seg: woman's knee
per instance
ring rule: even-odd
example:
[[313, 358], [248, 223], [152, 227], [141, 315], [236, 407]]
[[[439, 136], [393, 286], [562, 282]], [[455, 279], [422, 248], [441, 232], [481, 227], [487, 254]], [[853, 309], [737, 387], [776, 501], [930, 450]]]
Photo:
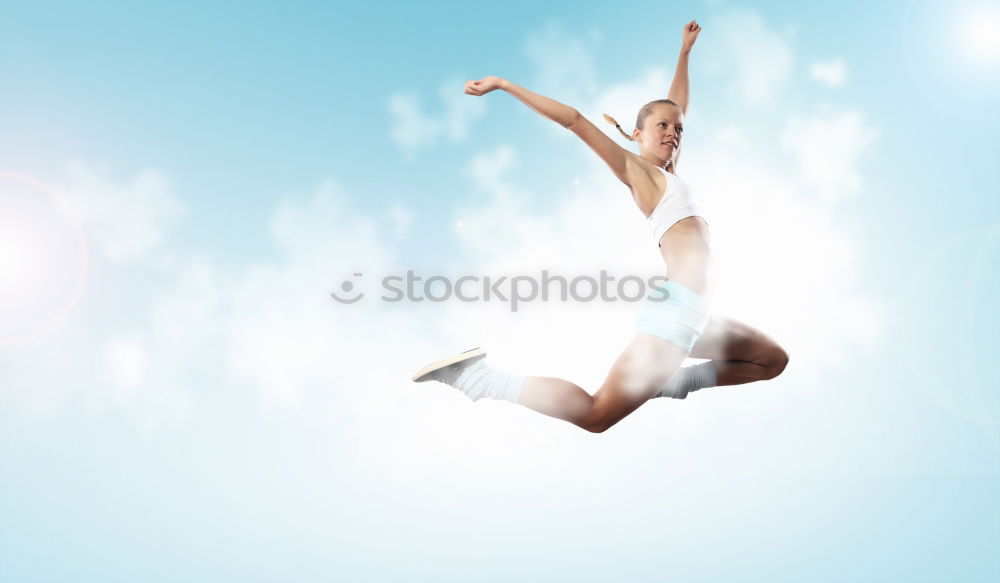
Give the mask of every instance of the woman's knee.
[[789, 361], [789, 356], [786, 350], [769, 335], [755, 328], [745, 324], [739, 334], [742, 342], [747, 346], [746, 350], [750, 357], [745, 359], [764, 366], [763, 380], [774, 378], [783, 372]]
[[768, 366], [769, 378], [773, 378], [781, 374], [785, 369], [789, 361], [789, 356], [786, 350], [779, 345], [775, 344], [771, 351], [768, 361]]
[[604, 411], [595, 406], [591, 409], [590, 413], [580, 420], [577, 425], [591, 433], [602, 433], [608, 429], [613, 423], [609, 424], [606, 414]]
[[603, 433], [616, 424], [630, 413], [635, 408], [632, 404], [626, 405], [623, 403], [614, 403], [609, 399], [603, 399], [595, 398], [594, 405], [588, 415], [584, 417], [578, 425], [590, 432], [595, 433]]
[[592, 433], [602, 433], [606, 431], [616, 424], [621, 419], [603, 419], [591, 422], [584, 428]]

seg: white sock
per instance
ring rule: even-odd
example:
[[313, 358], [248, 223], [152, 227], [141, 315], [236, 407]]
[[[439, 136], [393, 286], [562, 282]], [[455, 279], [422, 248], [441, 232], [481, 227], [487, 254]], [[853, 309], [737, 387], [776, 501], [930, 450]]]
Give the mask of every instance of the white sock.
[[525, 376], [512, 374], [490, 367], [484, 358], [477, 361], [465, 368], [454, 382], [447, 382], [457, 388], [474, 401], [484, 398], [501, 399], [516, 402], [524, 385]]
[[685, 399], [688, 393], [693, 392], [701, 388], [716, 386], [717, 380], [717, 371], [712, 360], [698, 364], [681, 368], [661, 391], [653, 397], [668, 397], [680, 399]]

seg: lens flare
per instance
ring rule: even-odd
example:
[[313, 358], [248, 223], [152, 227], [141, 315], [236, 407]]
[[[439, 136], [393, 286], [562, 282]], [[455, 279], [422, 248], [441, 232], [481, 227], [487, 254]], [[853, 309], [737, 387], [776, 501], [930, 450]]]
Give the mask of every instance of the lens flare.
[[21, 344], [38, 338], [59, 324], [70, 313], [80, 297], [88, 267], [87, 245], [82, 225], [66, 201], [53, 190], [36, 179], [14, 172], [0, 172], [0, 346]]
[[955, 32], [961, 52], [966, 58], [986, 64], [991, 63], [995, 66], [1000, 64], [1000, 5], [979, 5], [969, 7], [960, 22], [959, 28]]
[[900, 337], [914, 380], [934, 402], [955, 414], [984, 425], [1000, 427], [1000, 372], [995, 365], [997, 344], [1000, 339], [1000, 312], [996, 308], [996, 299], [1000, 293], [1000, 276], [995, 268], [1000, 262], [1000, 224], [968, 230], [950, 239], [931, 252], [914, 272], [900, 307]]
[[900, 41], [905, 65], [914, 85], [923, 95], [927, 102], [947, 115], [978, 121], [1000, 121], [1000, 40], [1000, 5], [996, 2], [986, 2], [974, 0], [912, 0], [903, 14]]

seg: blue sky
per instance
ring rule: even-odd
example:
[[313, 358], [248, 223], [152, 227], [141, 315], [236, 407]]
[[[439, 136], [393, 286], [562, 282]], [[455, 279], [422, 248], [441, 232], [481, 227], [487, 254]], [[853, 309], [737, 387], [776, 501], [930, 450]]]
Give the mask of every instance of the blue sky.
[[[706, 581], [993, 580], [1000, 574], [1000, 403], [995, 360], [1000, 219], [994, 160], [1000, 138], [1000, 5], [965, 1], [817, 4], [762, 2], [590, 3], [208, 3], [3, 4], [0, 20], [0, 248], [0, 578], [13, 581], [118, 580], [509, 580], [513, 577]], [[578, 138], [499, 91], [480, 98], [462, 94], [463, 82], [495, 74], [575, 107], [614, 137], [600, 113], [611, 113], [628, 131], [640, 106], [668, 89], [683, 25], [694, 18], [704, 27], [691, 56], [691, 100], [679, 173], [692, 184], [713, 225], [715, 311], [749, 322], [779, 340], [793, 358], [785, 373], [771, 381], [702, 390], [684, 401], [648, 403], [607, 433], [596, 435], [508, 402], [469, 401], [446, 386], [410, 383], [412, 370], [457, 350], [486, 345], [492, 363], [518, 373], [567, 377], [593, 393], [630, 336], [635, 304], [530, 302], [516, 312], [497, 302], [378, 302], [378, 277], [413, 270], [422, 274], [656, 274], [659, 256], [628, 194]], [[347, 280], [356, 282], [364, 301], [340, 306], [327, 295]]]

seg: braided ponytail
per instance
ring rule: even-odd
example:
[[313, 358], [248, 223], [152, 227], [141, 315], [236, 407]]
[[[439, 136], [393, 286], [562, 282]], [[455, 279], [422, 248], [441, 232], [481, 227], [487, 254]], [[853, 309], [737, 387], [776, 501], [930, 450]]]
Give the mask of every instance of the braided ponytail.
[[625, 133], [621, 127], [616, 120], [607, 114], [602, 114], [605, 120], [609, 123], [615, 126], [624, 137], [630, 141], [634, 141], [634, 138], [630, 135]]

